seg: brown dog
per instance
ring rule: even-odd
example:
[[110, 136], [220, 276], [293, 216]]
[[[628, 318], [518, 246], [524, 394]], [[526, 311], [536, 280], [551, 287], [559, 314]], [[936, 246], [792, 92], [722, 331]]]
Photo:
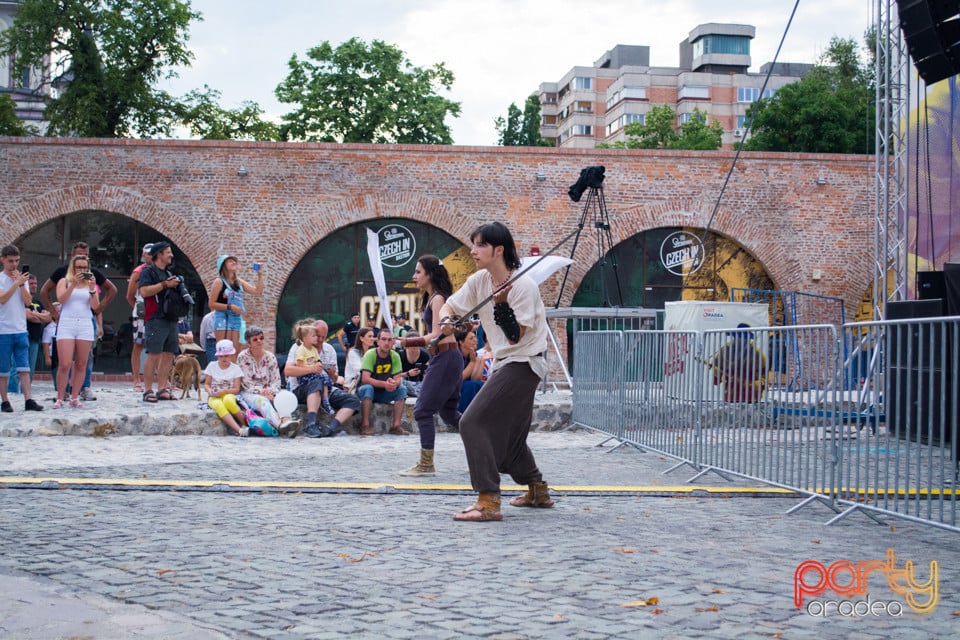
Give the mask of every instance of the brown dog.
[[170, 376], [170, 385], [182, 389], [180, 398], [189, 397], [190, 388], [195, 387], [200, 400], [200, 390], [201, 368], [196, 356], [188, 354], [182, 354], [177, 356], [174, 361]]

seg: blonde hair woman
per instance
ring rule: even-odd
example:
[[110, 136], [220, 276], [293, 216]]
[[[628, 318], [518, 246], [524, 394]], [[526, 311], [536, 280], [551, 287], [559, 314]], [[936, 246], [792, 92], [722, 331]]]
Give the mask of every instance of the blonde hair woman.
[[66, 276], [57, 283], [57, 300], [61, 305], [56, 337], [56, 345], [59, 363], [56, 376], [57, 386], [57, 400], [53, 406], [54, 410], [63, 406], [68, 378], [72, 366], [72, 378], [73, 382], [71, 404], [75, 408], [83, 407], [79, 397], [81, 383], [84, 378], [89, 353], [95, 338], [93, 307], [99, 306], [99, 294], [94, 276], [90, 269], [89, 257], [85, 255], [76, 255], [69, 261]]

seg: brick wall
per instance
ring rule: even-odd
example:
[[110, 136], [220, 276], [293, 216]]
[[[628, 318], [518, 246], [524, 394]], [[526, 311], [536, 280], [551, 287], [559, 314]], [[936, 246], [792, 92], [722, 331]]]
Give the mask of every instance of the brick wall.
[[[566, 191], [586, 165], [606, 165], [605, 194], [615, 242], [655, 227], [686, 225], [702, 228], [710, 217], [733, 157], [731, 152], [520, 149], [493, 147], [351, 145], [170, 141], [0, 138], [0, 229], [5, 242], [11, 242], [52, 218], [83, 210], [105, 210], [134, 218], [175, 239], [204, 279], [212, 278], [220, 246], [245, 256], [262, 256], [266, 275], [266, 294], [252, 299], [251, 317], [268, 318], [293, 267], [311, 247], [336, 228], [363, 220], [384, 217], [403, 217], [431, 223], [467, 243], [469, 232], [479, 223], [500, 219], [512, 227], [524, 255], [533, 244], [545, 250], [576, 228], [582, 205], [570, 201]], [[778, 289], [841, 297], [853, 310], [872, 280], [872, 156], [744, 153], [738, 161], [711, 229], [735, 240], [761, 261]], [[584, 232], [562, 304], [567, 304], [596, 255], [594, 232]], [[544, 285], [544, 298], [553, 302], [560, 285], [556, 277]], [[810, 278], [814, 268], [825, 274], [818, 283]], [[248, 170], [244, 178], [236, 174], [241, 164]]]

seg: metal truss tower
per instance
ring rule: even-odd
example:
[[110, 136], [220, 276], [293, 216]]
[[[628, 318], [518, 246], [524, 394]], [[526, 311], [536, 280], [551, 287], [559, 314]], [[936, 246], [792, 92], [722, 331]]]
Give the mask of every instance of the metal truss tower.
[[875, 175], [874, 320], [882, 319], [886, 301], [907, 300], [907, 281], [908, 161], [907, 136], [909, 129], [909, 94], [910, 60], [899, 24], [895, 0], [876, 0], [876, 132]]

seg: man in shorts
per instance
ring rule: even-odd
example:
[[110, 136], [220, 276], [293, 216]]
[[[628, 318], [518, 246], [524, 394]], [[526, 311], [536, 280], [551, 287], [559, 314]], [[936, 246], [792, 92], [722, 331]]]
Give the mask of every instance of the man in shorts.
[[[180, 280], [166, 269], [174, 259], [170, 243], [164, 241], [153, 243], [150, 253], [151, 259], [150, 265], [143, 269], [139, 277], [139, 292], [145, 303], [145, 331], [144, 346], [147, 356], [144, 372], [144, 386], [143, 401], [148, 402], [155, 402], [159, 399], [166, 400], [174, 400], [172, 392], [168, 387], [163, 386], [168, 379], [174, 357], [179, 353], [178, 320], [164, 317], [159, 308], [158, 294], [167, 289], [178, 288]], [[156, 379], [158, 391], [154, 393], [153, 386]]]
[[44, 409], [32, 399], [30, 375], [30, 367], [28, 362], [29, 348], [26, 313], [26, 306], [32, 303], [32, 296], [27, 285], [29, 274], [19, 271], [20, 255], [19, 249], [13, 245], [6, 245], [0, 252], [3, 269], [0, 273], [0, 361], [3, 365], [0, 372], [0, 398], [2, 398], [2, 411], [6, 413], [14, 412], [8, 396], [8, 380], [10, 373], [7, 363], [13, 360], [15, 369], [20, 379], [20, 386], [25, 399], [25, 411], [40, 411]]

